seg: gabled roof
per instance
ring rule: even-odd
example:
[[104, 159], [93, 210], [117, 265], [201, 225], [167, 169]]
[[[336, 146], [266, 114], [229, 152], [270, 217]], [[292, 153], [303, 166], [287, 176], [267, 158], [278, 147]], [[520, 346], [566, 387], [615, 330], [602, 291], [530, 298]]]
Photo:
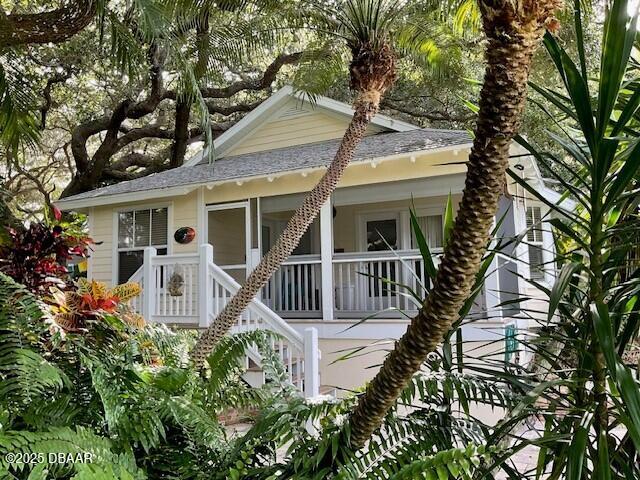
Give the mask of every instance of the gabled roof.
[[[214, 142], [214, 152], [217, 157], [224, 157], [230, 150], [272, 117], [273, 114], [277, 112], [293, 99], [301, 103], [305, 102], [313, 110], [343, 117], [348, 121], [354, 113], [352, 107], [344, 103], [322, 96], [315, 97], [313, 104], [304, 98], [304, 94], [296, 91], [290, 86], [284, 86], [246, 115], [242, 119], [221, 135]], [[403, 132], [418, 129], [419, 127], [378, 113], [372, 120], [372, 125], [386, 131], [395, 132]], [[204, 149], [184, 163], [185, 167], [196, 165], [208, 157], [208, 149]]]
[[[341, 140], [336, 139], [326, 141], [221, 158], [210, 164], [205, 160], [189, 167], [182, 167], [101, 188], [62, 199], [56, 204], [65, 209], [82, 208], [92, 206], [130, 201], [135, 195], [137, 200], [156, 198], [160, 196], [183, 195], [202, 185], [209, 185], [241, 180], [249, 180], [268, 177], [280, 173], [309, 171], [326, 168], [332, 160]], [[451, 150], [469, 147], [472, 140], [465, 131], [426, 129], [413, 129], [405, 132], [382, 133], [365, 137], [357, 148], [352, 163], [368, 161], [421, 152], [425, 153], [451, 149]]]

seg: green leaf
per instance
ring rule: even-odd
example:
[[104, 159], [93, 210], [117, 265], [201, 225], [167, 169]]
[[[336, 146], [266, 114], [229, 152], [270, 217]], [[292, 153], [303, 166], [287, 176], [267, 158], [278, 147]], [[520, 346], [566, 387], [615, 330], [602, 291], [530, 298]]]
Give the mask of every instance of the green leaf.
[[612, 3], [611, 8], [606, 16], [605, 21], [603, 43], [600, 68], [599, 100], [598, 104], [597, 121], [598, 131], [600, 136], [604, 135], [619, 94], [621, 81], [622, 81], [637, 32], [638, 10], [636, 6], [633, 16], [628, 16], [629, 0], [617, 0]]
[[548, 315], [546, 320], [551, 321], [561, 301], [565, 291], [575, 273], [579, 272], [583, 268], [583, 264], [572, 262], [564, 265], [553, 286], [550, 294]]
[[595, 480], [611, 480], [611, 471], [609, 454], [608, 449], [608, 439], [606, 431], [601, 431], [598, 436], [597, 443], [597, 463], [595, 471]]
[[615, 124], [614, 128], [612, 130], [611, 135], [614, 136], [618, 135], [625, 127], [629, 121], [635, 114], [637, 110], [640, 105], [640, 84], [636, 84], [632, 96], [628, 100]]
[[454, 220], [452, 196], [451, 191], [448, 196], [445, 211], [443, 222], [443, 237], [444, 245], [447, 246], [454, 224]]
[[421, 229], [414, 209], [412, 207], [410, 210], [411, 227], [420, 251], [424, 263], [425, 273], [432, 282], [435, 280], [437, 274], [437, 270], [433, 262], [433, 258], [423, 233]]
[[623, 400], [623, 404], [626, 410], [628, 421], [625, 423], [634, 442], [637, 448], [640, 449], [640, 390], [630, 371], [621, 361], [616, 352], [613, 339], [614, 337], [607, 306], [604, 303], [590, 304], [590, 310], [597, 338], [606, 361], [609, 373], [614, 380], [617, 386]]
[[567, 480], [580, 480], [582, 477], [582, 472], [584, 461], [586, 447], [588, 439], [588, 430], [580, 424], [574, 433], [571, 445], [569, 449], [568, 458], [566, 477]]
[[544, 38], [544, 43], [564, 82], [567, 90], [572, 100], [572, 105], [574, 109], [583, 134], [593, 154], [596, 152], [596, 143], [595, 128], [588, 85], [586, 79], [584, 79], [574, 63], [563, 48], [558, 44], [553, 35], [547, 32]]
[[634, 146], [629, 155], [627, 161], [625, 161], [619, 171], [611, 177], [613, 181], [608, 190], [604, 204], [604, 208], [607, 209], [611, 207], [619, 198], [622, 193], [628, 188], [633, 185], [632, 181], [636, 176], [640, 168], [640, 142]]

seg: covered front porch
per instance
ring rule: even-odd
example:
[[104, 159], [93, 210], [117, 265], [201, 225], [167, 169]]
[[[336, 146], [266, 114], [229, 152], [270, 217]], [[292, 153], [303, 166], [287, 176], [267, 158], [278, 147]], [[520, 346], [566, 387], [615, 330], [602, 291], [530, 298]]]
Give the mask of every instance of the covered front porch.
[[[412, 231], [409, 210], [413, 206], [436, 265], [443, 246], [443, 219], [447, 198], [451, 191], [454, 207], [458, 203], [463, 182], [462, 174], [443, 177], [387, 183], [338, 189], [313, 223], [292, 255], [272, 277], [261, 293], [261, 301], [282, 318], [293, 320], [312, 319], [327, 321], [345, 319], [358, 319], [373, 315], [382, 319], [397, 319], [416, 312], [418, 305], [409, 290], [422, 294], [430, 282], [425, 275], [425, 266]], [[208, 243], [213, 246], [213, 262], [241, 283], [275, 242], [294, 211], [302, 201], [303, 193], [249, 199], [239, 202], [202, 205]], [[487, 305], [500, 303], [500, 298], [488, 299], [485, 293], [479, 296], [474, 309], [478, 313], [486, 310]]]

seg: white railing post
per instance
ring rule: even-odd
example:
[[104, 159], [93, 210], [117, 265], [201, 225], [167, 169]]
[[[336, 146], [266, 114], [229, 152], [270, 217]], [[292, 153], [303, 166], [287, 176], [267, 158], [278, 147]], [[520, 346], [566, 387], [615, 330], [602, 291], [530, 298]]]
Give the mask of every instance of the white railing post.
[[495, 317], [502, 317], [502, 309], [498, 306], [500, 302], [499, 264], [498, 257], [496, 254], [487, 270], [488, 273], [485, 279], [484, 287], [485, 295], [485, 303], [486, 313], [489, 320], [495, 320]]
[[320, 232], [321, 236], [320, 240], [321, 258], [321, 280], [322, 284], [321, 297], [323, 320], [333, 320], [334, 316], [334, 300], [333, 261], [333, 209], [331, 200], [329, 200], [321, 207], [320, 218]]
[[209, 319], [213, 309], [213, 294], [211, 284], [213, 280], [209, 274], [209, 264], [213, 262], [213, 247], [209, 244], [201, 244], [199, 248], [198, 284], [199, 319], [199, 327], [204, 328], [209, 327]]
[[155, 269], [153, 264], [153, 260], [157, 254], [157, 250], [153, 247], [146, 247], [144, 251], [143, 262], [143, 274], [144, 290], [142, 298], [143, 303], [142, 308], [142, 314], [146, 321], [152, 322], [155, 313], [156, 297], [156, 288]]
[[248, 273], [247, 275], [257, 267], [260, 262], [261, 258], [260, 250], [257, 248], [252, 248], [250, 251], [250, 255], [249, 264], [247, 265]]
[[315, 397], [319, 395], [320, 387], [319, 364], [318, 333], [316, 328], [311, 327], [305, 329], [304, 334], [304, 394], [305, 398]]

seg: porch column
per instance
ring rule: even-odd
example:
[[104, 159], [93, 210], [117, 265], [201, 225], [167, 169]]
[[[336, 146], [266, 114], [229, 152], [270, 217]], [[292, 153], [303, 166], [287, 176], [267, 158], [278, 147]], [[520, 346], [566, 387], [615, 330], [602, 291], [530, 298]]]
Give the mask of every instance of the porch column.
[[[499, 274], [498, 270], [499, 264], [498, 257], [496, 254], [488, 267], [484, 283], [485, 305], [486, 313], [489, 320], [497, 321], [497, 317], [502, 315], [502, 313], [498, 306], [500, 302], [499, 294], [500, 296]], [[498, 242], [495, 236], [491, 241], [489, 247], [490, 250], [494, 250]], [[498, 215], [493, 218], [492, 230], [495, 229]], [[497, 236], [501, 235], [499, 231], [496, 235]]]
[[334, 316], [334, 296], [333, 273], [332, 259], [333, 255], [333, 217], [332, 202], [330, 198], [323, 206], [320, 212], [320, 248], [321, 254], [322, 306], [323, 320], [333, 320]]
[[304, 394], [305, 398], [311, 398], [319, 396], [320, 386], [319, 359], [318, 340], [318, 333], [316, 328], [305, 328], [304, 335]]
[[485, 279], [485, 291], [486, 313], [490, 320], [497, 321], [497, 317], [502, 317], [502, 311], [498, 306], [500, 302], [499, 266], [498, 257], [495, 256], [488, 268], [488, 274]]

